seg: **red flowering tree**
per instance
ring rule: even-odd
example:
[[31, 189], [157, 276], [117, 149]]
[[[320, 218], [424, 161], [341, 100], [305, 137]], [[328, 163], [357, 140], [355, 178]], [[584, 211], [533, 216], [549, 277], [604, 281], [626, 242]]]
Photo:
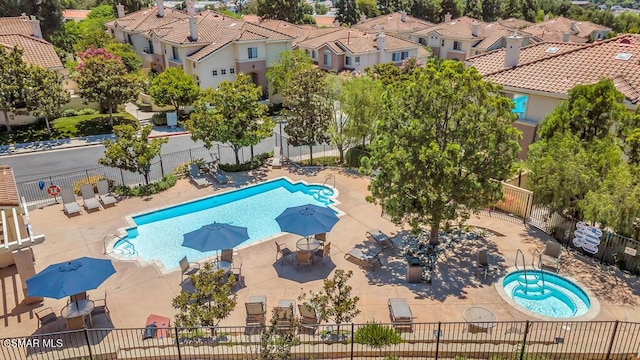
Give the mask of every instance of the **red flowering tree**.
[[138, 76], [132, 74], [128, 74], [126, 67], [121, 58], [106, 51], [105, 49], [91, 47], [78, 55], [80, 60], [76, 70], [75, 78], [80, 88], [79, 94], [84, 98], [86, 102], [97, 102], [104, 108], [108, 110], [110, 123], [113, 127], [113, 111], [117, 106], [125, 103], [134, 100], [140, 88], [140, 82]]

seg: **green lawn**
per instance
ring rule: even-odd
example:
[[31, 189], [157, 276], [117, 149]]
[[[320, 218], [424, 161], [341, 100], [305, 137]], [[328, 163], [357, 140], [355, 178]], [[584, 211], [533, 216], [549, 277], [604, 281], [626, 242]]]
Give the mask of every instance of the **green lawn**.
[[[63, 117], [50, 121], [52, 131], [51, 135], [47, 134], [46, 127], [44, 120], [29, 125], [13, 126], [13, 130], [10, 134], [5, 131], [0, 132], [0, 144], [5, 145], [9, 144], [42, 141], [94, 135], [108, 134], [112, 133], [112, 128], [109, 124], [109, 114], [90, 114], [67, 117]], [[114, 113], [114, 125], [130, 123], [135, 125], [137, 123], [135, 117], [128, 113]]]

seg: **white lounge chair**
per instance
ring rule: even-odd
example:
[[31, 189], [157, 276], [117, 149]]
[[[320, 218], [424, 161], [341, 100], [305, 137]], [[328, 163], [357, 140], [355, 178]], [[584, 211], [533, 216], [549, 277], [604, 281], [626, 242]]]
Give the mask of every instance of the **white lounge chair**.
[[395, 247], [394, 243], [392, 241], [389, 237], [389, 236], [384, 233], [380, 230], [379, 229], [375, 229], [366, 232], [366, 236], [371, 239], [375, 241], [378, 244], [384, 249], [388, 247]]
[[113, 206], [116, 204], [117, 200], [110, 194], [107, 180], [102, 180], [97, 183], [97, 185], [98, 193], [100, 201], [102, 202], [103, 206]]
[[200, 172], [199, 168], [197, 164], [191, 164], [189, 168], [189, 173], [191, 181], [193, 181], [198, 187], [202, 187], [210, 185], [210, 183], [208, 179], [202, 174]]
[[409, 306], [404, 298], [389, 298], [388, 303], [390, 314], [391, 319], [395, 328], [406, 328], [411, 331], [412, 325], [412, 318], [413, 318], [411, 310]]
[[61, 195], [63, 203], [63, 208], [65, 213], [69, 216], [73, 214], [81, 214], [81, 208], [76, 201], [75, 196], [71, 189], [61, 189]]
[[366, 266], [370, 266], [373, 268], [376, 264], [376, 263], [382, 266], [382, 263], [378, 255], [383, 251], [369, 247], [363, 248], [359, 248], [355, 247], [345, 254], [345, 258], [349, 261], [353, 262], [362, 267]]
[[247, 302], [245, 303], [246, 313], [246, 326], [261, 326], [265, 324], [266, 318], [266, 306], [267, 300], [265, 295], [261, 295], [259, 296], [249, 296]]
[[275, 147], [274, 148], [274, 153], [271, 165], [272, 165], [272, 168], [277, 169], [281, 168], [282, 166], [282, 161], [281, 148], [277, 146]]
[[99, 210], [100, 206], [99, 202], [95, 197], [95, 193], [93, 189], [93, 185], [89, 184], [86, 184], [81, 187], [81, 193], [83, 198], [83, 202], [84, 206], [87, 211]]

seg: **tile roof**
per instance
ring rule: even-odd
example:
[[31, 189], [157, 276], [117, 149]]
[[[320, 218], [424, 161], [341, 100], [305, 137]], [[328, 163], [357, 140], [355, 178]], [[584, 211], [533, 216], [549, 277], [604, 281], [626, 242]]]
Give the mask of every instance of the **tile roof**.
[[310, 25], [297, 25], [281, 20], [264, 20], [259, 23], [260, 26], [288, 35], [293, 38], [293, 47], [295, 48], [297, 44], [308, 39], [324, 35], [338, 30], [338, 27], [326, 27], [320, 28]]
[[[585, 46], [584, 44], [557, 42], [544, 42], [522, 47], [520, 51], [518, 65], [549, 57]], [[504, 63], [506, 50], [503, 48], [471, 57], [465, 60], [477, 69], [479, 73], [483, 75], [495, 72], [504, 69]]]
[[[373, 33], [367, 33], [356, 29], [338, 28], [332, 32], [303, 41], [299, 43], [300, 46], [317, 49], [323, 46], [329, 46], [337, 54], [347, 51], [353, 54], [359, 54], [374, 51], [378, 51], [377, 43], [376, 39], [377, 35]], [[388, 51], [417, 48], [422, 46], [414, 42], [392, 34], [385, 34], [385, 49]]]
[[411, 32], [424, 29], [433, 26], [434, 24], [427, 21], [416, 18], [409, 15], [405, 15], [405, 21], [402, 20], [403, 14], [399, 12], [388, 14], [364, 20], [352, 27], [364, 31], [405, 32]]
[[335, 22], [336, 20], [336, 16], [332, 15], [313, 15], [314, 20], [315, 19], [317, 27], [318, 26], [328, 27], [332, 27], [336, 26]]
[[146, 32], [156, 28], [165, 27], [177, 21], [184, 20], [188, 18], [187, 14], [181, 11], [168, 7], [164, 8], [164, 17], [158, 17], [157, 6], [156, 6], [131, 13], [125, 15], [124, 17], [116, 19], [106, 23], [105, 26], [110, 27], [118, 27], [133, 32]]
[[8, 17], [0, 18], [0, 34], [2, 35], [17, 34], [34, 36], [32, 29], [28, 16], [20, 16], [16, 17]]
[[598, 30], [611, 31], [611, 29], [588, 21], [577, 21], [562, 17], [557, 17], [546, 21], [534, 24], [523, 29], [525, 31], [535, 35], [546, 41], [562, 41], [564, 32], [570, 34], [570, 38], [569, 41], [576, 42], [586, 42], [592, 32]]
[[63, 65], [56, 52], [52, 44], [40, 38], [34, 37], [31, 25], [27, 16], [0, 18], [0, 45], [12, 50], [16, 45], [23, 50], [23, 57], [24, 61], [30, 64], [39, 66], [50, 69], [62, 69]]
[[62, 17], [65, 19], [72, 19], [70, 20], [77, 19], [84, 20], [90, 12], [90, 10], [65, 9], [62, 13]]
[[11, 167], [7, 165], [0, 165], [0, 206], [5, 207], [18, 207], [20, 204], [14, 175], [13, 171]]
[[243, 20], [253, 23], [258, 23], [261, 21], [261, 17], [257, 15], [253, 14], [244, 14], [246, 15], [242, 15]]
[[513, 29], [520, 29], [533, 25], [534, 23], [528, 21], [523, 19], [513, 18], [508, 18], [506, 19], [497, 21], [495, 22], [499, 24]]
[[545, 92], [565, 94], [576, 85], [595, 83], [603, 78], [612, 78], [618, 89], [631, 102], [637, 104], [640, 99], [639, 95], [640, 87], [640, 34], [627, 34], [618, 37], [579, 47], [541, 59], [521, 64], [514, 68], [500, 70], [493, 73], [486, 74], [485, 79], [506, 86]]

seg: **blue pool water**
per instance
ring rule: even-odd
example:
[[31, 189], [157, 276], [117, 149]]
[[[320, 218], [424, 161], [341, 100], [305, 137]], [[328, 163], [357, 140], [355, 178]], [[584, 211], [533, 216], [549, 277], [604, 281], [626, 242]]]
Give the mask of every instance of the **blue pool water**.
[[256, 185], [139, 215], [133, 217], [136, 227], [127, 229], [127, 236], [114, 244], [114, 254], [138, 256], [147, 261], [160, 260], [166, 269], [177, 268], [180, 259], [186, 255], [191, 262], [216, 255], [216, 251], [204, 252], [181, 246], [184, 234], [198, 229], [213, 222], [226, 223], [246, 227], [250, 238], [240, 246], [244, 246], [282, 232], [274, 219], [288, 207], [311, 204], [327, 207], [333, 202], [334, 191], [329, 187], [317, 185], [294, 184], [285, 179], [279, 179]]
[[584, 291], [578, 286], [572, 282], [556, 274], [544, 271], [530, 270], [526, 270], [526, 277], [524, 271], [515, 271], [506, 276], [503, 282], [503, 286], [508, 296], [514, 300], [518, 305], [523, 307], [528, 310], [538, 313], [545, 316], [557, 318], [569, 318], [583, 315], [590, 309], [590, 300]]

